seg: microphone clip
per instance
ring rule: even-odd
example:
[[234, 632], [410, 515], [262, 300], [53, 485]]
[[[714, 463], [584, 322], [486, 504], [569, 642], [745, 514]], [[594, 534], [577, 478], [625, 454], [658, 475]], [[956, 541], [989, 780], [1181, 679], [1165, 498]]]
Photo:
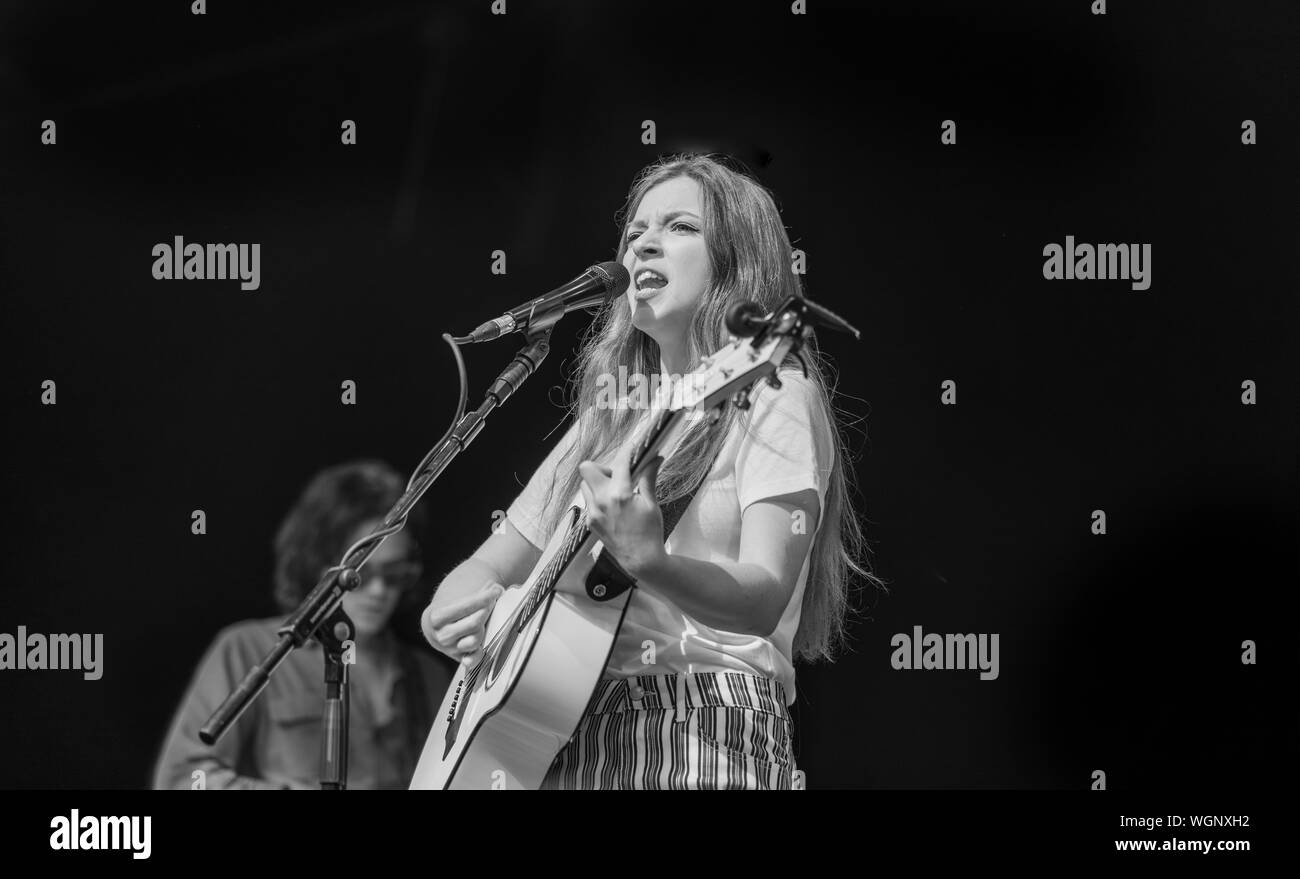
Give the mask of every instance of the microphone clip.
[[851, 333], [856, 339], [860, 339], [860, 332], [852, 325], [829, 309], [799, 295], [793, 295], [769, 314], [765, 313], [761, 305], [751, 300], [740, 301], [729, 309], [726, 319], [726, 326], [733, 335], [742, 338], [755, 337], [759, 339], [774, 330], [790, 334], [797, 327], [807, 331], [814, 327], [823, 327], [841, 332]]

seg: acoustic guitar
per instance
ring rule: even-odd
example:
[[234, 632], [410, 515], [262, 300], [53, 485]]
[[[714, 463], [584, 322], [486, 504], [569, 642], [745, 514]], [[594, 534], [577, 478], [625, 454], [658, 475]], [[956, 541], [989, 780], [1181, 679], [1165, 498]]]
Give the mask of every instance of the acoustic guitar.
[[[553, 761], [574, 733], [604, 671], [636, 585], [588, 528], [581, 492], [571, 504], [526, 582], [503, 592], [488, 621], [481, 659], [471, 669], [461, 665], [448, 690], [411, 781], [410, 789], [537, 789]], [[628, 463], [634, 485], [661, 450], [672, 450], [692, 421], [706, 417], [711, 429], [729, 404], [747, 408], [754, 384], [764, 377], [777, 388], [776, 371], [811, 335], [805, 310], [791, 303], [752, 324], [761, 328], [751, 337], [734, 339], [673, 386], [665, 404], [651, 411]]]

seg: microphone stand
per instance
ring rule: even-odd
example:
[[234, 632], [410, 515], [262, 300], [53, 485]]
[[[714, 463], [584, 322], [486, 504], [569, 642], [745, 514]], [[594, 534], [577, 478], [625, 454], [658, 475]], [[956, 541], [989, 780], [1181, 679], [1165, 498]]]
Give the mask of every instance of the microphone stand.
[[344, 661], [344, 644], [355, 636], [355, 627], [341, 606], [344, 594], [361, 584], [358, 571], [383, 541], [404, 527], [409, 512], [457, 454], [464, 450], [480, 433], [488, 415], [507, 400], [540, 365], [549, 352], [551, 330], [563, 313], [563, 309], [533, 319], [526, 337], [528, 342], [493, 382], [479, 408], [465, 414], [447, 436], [425, 456], [423, 465], [378, 528], [347, 551], [341, 563], [327, 570], [313, 590], [277, 631], [281, 639], [248, 673], [199, 730], [200, 740], [211, 746], [259, 695], [287, 654], [313, 637], [324, 647], [326, 695], [321, 758], [321, 789], [346, 790], [349, 706], [347, 665]]

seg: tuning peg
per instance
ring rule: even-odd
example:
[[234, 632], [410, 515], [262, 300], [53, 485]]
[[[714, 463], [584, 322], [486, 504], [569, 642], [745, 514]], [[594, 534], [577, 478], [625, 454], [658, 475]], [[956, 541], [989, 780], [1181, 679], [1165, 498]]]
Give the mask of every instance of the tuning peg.
[[726, 318], [726, 327], [733, 336], [744, 338], [753, 337], [763, 328], [767, 325], [764, 309], [754, 301], [741, 301], [734, 304], [728, 311]]

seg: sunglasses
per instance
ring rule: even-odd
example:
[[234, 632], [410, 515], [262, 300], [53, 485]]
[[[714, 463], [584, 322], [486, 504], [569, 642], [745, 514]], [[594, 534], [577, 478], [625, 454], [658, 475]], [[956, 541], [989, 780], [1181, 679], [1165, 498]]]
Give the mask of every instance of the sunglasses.
[[424, 572], [422, 563], [416, 560], [398, 560], [379, 565], [365, 564], [357, 571], [361, 579], [361, 588], [368, 586], [373, 579], [380, 578], [387, 588], [403, 591], [410, 591], [419, 585]]

